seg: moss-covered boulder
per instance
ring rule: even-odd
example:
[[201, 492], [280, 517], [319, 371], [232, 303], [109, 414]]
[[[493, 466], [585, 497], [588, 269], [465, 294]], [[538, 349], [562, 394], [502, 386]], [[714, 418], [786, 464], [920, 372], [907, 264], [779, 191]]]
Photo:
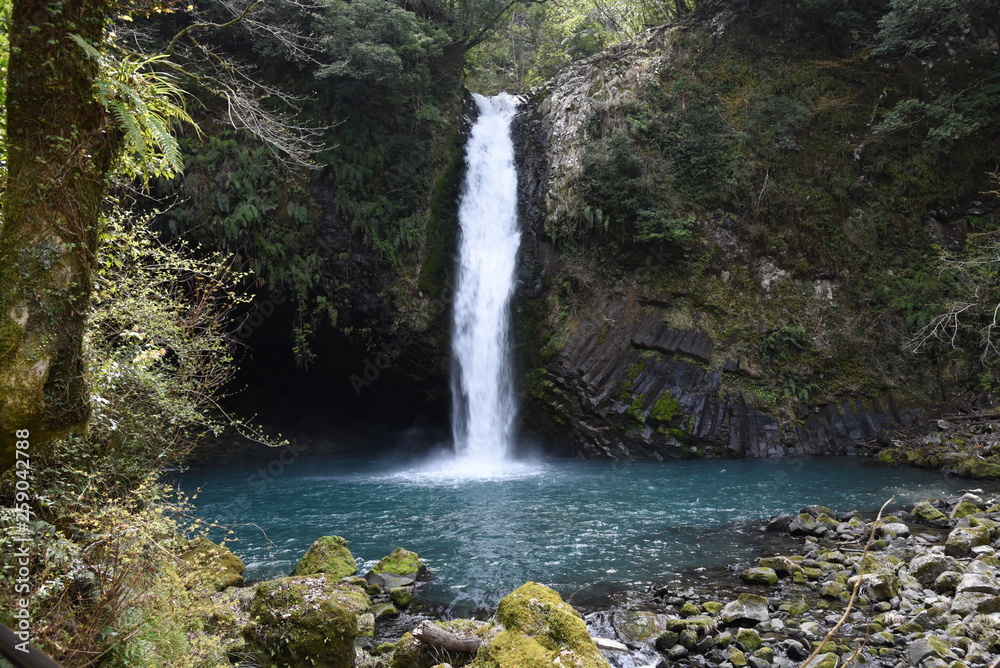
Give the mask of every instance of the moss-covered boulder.
[[325, 573], [334, 579], [338, 579], [357, 574], [357, 566], [353, 557], [348, 548], [346, 540], [339, 536], [323, 536], [315, 541], [297, 564], [292, 575], [301, 576]]
[[946, 539], [945, 548], [945, 554], [949, 556], [961, 558], [968, 556], [972, 548], [990, 543], [989, 530], [985, 527], [955, 527]]
[[982, 509], [975, 504], [965, 500], [961, 500], [955, 507], [950, 514], [951, 519], [960, 519], [967, 516], [979, 514]]
[[303, 665], [319, 668], [350, 668], [354, 666], [354, 642], [359, 633], [358, 616], [366, 611], [372, 602], [364, 590], [356, 586], [338, 582], [325, 573], [312, 576], [296, 576], [260, 583], [250, 609], [250, 623], [244, 628], [243, 635], [257, 660], [266, 668], [298, 668]]
[[410, 633], [406, 633], [396, 642], [392, 657], [391, 668], [429, 668], [437, 663], [436, 654], [432, 656], [425, 646]]
[[404, 576], [408, 576], [415, 579], [426, 572], [426, 567], [420, 559], [418, 554], [403, 548], [396, 548], [391, 554], [383, 558], [371, 569], [371, 573], [376, 574], [389, 573]]
[[220, 591], [233, 586], [242, 586], [244, 582], [243, 574], [245, 566], [241, 559], [226, 547], [215, 543], [203, 536], [184, 542], [179, 557], [191, 567], [185, 575], [185, 581], [189, 588], [206, 587], [215, 591]]
[[413, 586], [404, 586], [402, 587], [396, 587], [390, 590], [390, 599], [395, 605], [402, 608], [407, 606], [411, 603], [413, 596]]
[[761, 636], [753, 629], [742, 628], [737, 631], [736, 641], [740, 648], [747, 652], [751, 653], [761, 648], [762, 644]]
[[698, 636], [704, 636], [714, 631], [717, 627], [716, 621], [712, 618], [705, 615], [697, 616], [680, 619], [672, 619], [668, 621], [667, 628], [672, 631], [678, 632], [682, 632], [686, 630], [693, 630]]
[[740, 575], [740, 579], [746, 583], [766, 585], [767, 586], [773, 585], [778, 581], [778, 577], [776, 573], [773, 569], [765, 567], [755, 567], [744, 570]]
[[741, 593], [735, 601], [728, 602], [719, 613], [719, 622], [724, 626], [752, 626], [769, 620], [768, 603], [767, 598], [755, 594]]
[[921, 501], [914, 505], [910, 515], [915, 521], [921, 522], [927, 524], [938, 524], [947, 520], [947, 516], [927, 501]]
[[579, 668], [608, 668], [609, 664], [593, 642], [582, 618], [576, 610], [562, 600], [556, 592], [538, 583], [528, 582], [501, 600], [496, 610], [495, 623], [504, 628], [492, 640], [483, 645], [472, 664], [473, 668], [549, 668], [554, 665]]
[[623, 642], [637, 645], [657, 637], [666, 630], [669, 618], [665, 615], [652, 612], [635, 610], [616, 610], [612, 619], [612, 624], [619, 637]]
[[769, 568], [775, 572], [781, 578], [802, 570], [800, 566], [786, 556], [765, 557], [758, 560], [758, 566], [764, 568]]

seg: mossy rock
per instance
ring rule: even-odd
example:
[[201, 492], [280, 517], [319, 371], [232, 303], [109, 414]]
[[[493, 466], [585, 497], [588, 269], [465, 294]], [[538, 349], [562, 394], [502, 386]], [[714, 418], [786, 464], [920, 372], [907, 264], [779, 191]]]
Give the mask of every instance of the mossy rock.
[[660, 634], [656, 639], [654, 644], [657, 649], [665, 654], [671, 648], [678, 643], [680, 635], [677, 631], [668, 630]]
[[945, 543], [945, 555], [955, 557], [967, 557], [973, 547], [988, 545], [990, 542], [989, 530], [985, 527], [973, 527], [956, 527], [948, 536]]
[[411, 603], [413, 596], [413, 586], [404, 586], [402, 587], [396, 587], [390, 590], [390, 598], [395, 605], [399, 607], [406, 607]]
[[367, 611], [371, 612], [377, 619], [385, 616], [395, 616], [400, 614], [398, 609], [392, 603], [376, 603]]
[[773, 557], [765, 557], [758, 560], [758, 567], [769, 568], [773, 570], [781, 577], [783, 577], [801, 570], [802, 567], [786, 556], [777, 556]]
[[244, 582], [243, 574], [245, 566], [241, 559], [226, 547], [215, 543], [202, 535], [184, 543], [179, 557], [193, 568], [184, 576], [189, 589], [205, 586], [215, 591], [220, 591], [233, 586], [242, 586]]
[[777, 574], [773, 569], [764, 567], [755, 567], [744, 570], [740, 575], [740, 579], [746, 583], [759, 584], [770, 586], [775, 584], [778, 580]]
[[690, 617], [702, 614], [703, 610], [698, 605], [691, 602], [686, 602], [682, 607], [679, 613], [682, 617]]
[[898, 462], [900, 458], [900, 454], [897, 450], [891, 449], [883, 449], [877, 456], [878, 461], [889, 464], [894, 464]]
[[947, 516], [927, 501], [922, 501], [914, 505], [910, 515], [915, 521], [931, 524], [947, 520]]
[[296, 668], [307, 665], [323, 668], [346, 668], [354, 665], [354, 642], [359, 634], [358, 617], [372, 604], [364, 589], [335, 581], [324, 573], [313, 576], [294, 576], [261, 583], [258, 587], [250, 608], [251, 622], [243, 629], [243, 635], [256, 658], [267, 668]]
[[816, 657], [811, 661], [806, 664], [803, 664], [803, 668], [836, 668], [839, 664], [839, 658], [837, 654], [830, 651], [829, 653], [821, 654]]
[[630, 644], [639, 644], [657, 637], [665, 630], [668, 619], [666, 616], [652, 612], [637, 610], [616, 610], [613, 617], [613, 626], [621, 641]]
[[711, 617], [705, 616], [695, 616], [693, 617], [678, 619], [673, 619], [668, 622], [668, 629], [679, 633], [687, 629], [695, 630], [698, 634], [704, 636], [716, 628], [717, 624], [715, 620]]
[[981, 512], [980, 508], [974, 504], [968, 501], [962, 501], [956, 505], [956, 506], [950, 515], [951, 519], [961, 519], [967, 516], [973, 516]]
[[816, 521], [826, 525], [831, 528], [836, 528], [841, 523], [836, 519], [825, 512], [816, 516]]
[[843, 583], [835, 581], [824, 583], [820, 590], [819, 594], [825, 598], [840, 598], [840, 595], [846, 592], [846, 587]]
[[754, 656], [767, 662], [771, 664], [774, 660], [775, 655], [774, 651], [771, 647], [763, 646], [754, 652]]
[[753, 652], [759, 649], [762, 645], [762, 640], [760, 635], [754, 630], [746, 628], [742, 628], [737, 632], [736, 639], [737, 644], [746, 652]]
[[810, 607], [808, 602], [802, 599], [795, 601], [789, 601], [779, 604], [779, 610], [787, 612], [791, 617], [799, 617], [809, 611]]
[[291, 575], [298, 576], [311, 575], [319, 573], [325, 573], [336, 580], [356, 574], [358, 569], [355, 560], [348, 548], [346, 540], [339, 536], [323, 536], [315, 541], [298, 563]]
[[420, 559], [417, 553], [401, 548], [396, 548], [391, 554], [383, 558], [371, 569], [371, 573], [377, 574], [388, 573], [416, 578], [426, 572], [426, 567]]
[[397, 642], [393, 652], [391, 664], [391, 668], [430, 668], [439, 662], [439, 654], [429, 651], [427, 647], [419, 641], [410, 633], [406, 633]]
[[717, 601], [706, 601], [702, 603], [702, 606], [708, 614], [715, 615], [719, 613], [724, 607], [722, 603]]
[[958, 474], [962, 476], [977, 478], [1000, 478], [1000, 463], [994, 461], [977, 458], [972, 458], [958, 463], [957, 470]]
[[609, 668], [607, 661], [595, 645], [580, 614], [549, 588], [534, 582], [528, 582], [501, 600], [496, 611], [495, 622], [504, 628], [494, 638], [483, 645], [471, 665], [475, 668], [548, 668], [554, 665], [573, 666], [577, 668]]
[[357, 637], [362, 638], [374, 638], [375, 622], [375, 615], [369, 612], [358, 615], [358, 633]]

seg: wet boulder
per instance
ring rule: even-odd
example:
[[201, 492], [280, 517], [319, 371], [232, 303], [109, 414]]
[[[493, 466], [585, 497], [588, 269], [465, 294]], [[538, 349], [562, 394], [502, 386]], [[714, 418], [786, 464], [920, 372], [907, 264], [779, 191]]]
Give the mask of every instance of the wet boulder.
[[822, 536], [831, 531], [836, 531], [839, 522], [826, 513], [821, 513], [815, 516], [809, 513], [803, 512], [791, 520], [789, 527], [789, 533], [794, 536]]
[[973, 547], [990, 544], [989, 531], [986, 527], [967, 527], [959, 526], [952, 530], [945, 542], [945, 553], [949, 556], [961, 558], [969, 555]]
[[909, 515], [914, 521], [934, 525], [939, 525], [947, 521], [947, 516], [927, 501], [921, 501], [914, 505]]
[[383, 558], [371, 569], [371, 573], [380, 575], [387, 574], [393, 574], [406, 577], [415, 580], [426, 573], [426, 567], [420, 559], [417, 553], [401, 548], [396, 548], [391, 554]]
[[836, 515], [835, 511], [828, 507], [816, 504], [804, 506], [800, 511], [800, 513], [807, 513], [814, 516], [818, 516], [822, 514], [825, 514], [829, 516], [834, 516]]
[[773, 585], [778, 581], [778, 576], [774, 569], [765, 567], [755, 567], [744, 570], [740, 575], [740, 579], [744, 582], [752, 584], [759, 584], [768, 586]]
[[924, 638], [917, 639], [909, 644], [906, 651], [910, 664], [915, 666], [921, 662], [930, 658], [939, 659], [954, 660], [957, 658], [952, 652], [947, 642], [936, 636], [931, 635]]
[[981, 502], [979, 506], [969, 500], [960, 500], [955, 506], [950, 515], [950, 519], [961, 519], [968, 516], [973, 516], [979, 514], [981, 511]]
[[956, 571], [946, 571], [936, 578], [931, 588], [936, 592], [942, 594], [949, 594], [955, 591], [962, 578], [962, 574]]
[[494, 623], [501, 631], [481, 647], [471, 665], [474, 668], [526, 668], [532, 666], [552, 665], [573, 666], [577, 668], [609, 668], [609, 664], [594, 643], [580, 614], [571, 606], [563, 601], [555, 591], [535, 582], [528, 582], [501, 600], [497, 608]]
[[624, 642], [636, 645], [657, 637], [666, 630], [668, 619], [665, 615], [645, 611], [620, 609], [615, 611], [612, 620], [612, 624], [617, 634]]
[[853, 589], [858, 579], [861, 579], [860, 593], [873, 601], [890, 601], [899, 594], [900, 582], [894, 575], [884, 572], [876, 572], [851, 577], [848, 581], [848, 587]]
[[954, 558], [940, 554], [931, 552], [920, 555], [914, 558], [909, 564], [909, 570], [911, 575], [919, 582], [924, 585], [930, 585], [943, 573], [950, 570], [955, 570], [957, 562]]
[[965, 592], [970, 592], [988, 594], [994, 596], [1000, 595], [1000, 586], [995, 569], [981, 561], [972, 561], [968, 566], [964, 574], [956, 587], [956, 595]]
[[769, 620], [768, 609], [768, 602], [765, 597], [753, 594], [743, 593], [735, 600], [727, 603], [720, 612], [718, 618], [721, 626], [752, 626]]
[[346, 540], [339, 536], [323, 536], [315, 541], [298, 563], [292, 574], [296, 576], [314, 575], [320, 573], [327, 573], [333, 580], [357, 574], [357, 565], [348, 548]]
[[765, 531], [775, 533], [788, 533], [790, 525], [793, 519], [791, 515], [787, 514], [782, 514], [770, 518], [766, 526]]
[[344, 668], [354, 665], [354, 643], [359, 634], [359, 616], [366, 612], [372, 603], [364, 590], [356, 586], [335, 581], [325, 573], [311, 576], [294, 576], [261, 583], [258, 587], [250, 608], [250, 623], [243, 629], [243, 635], [256, 659], [267, 668], [310, 665], [319, 668]]
[[908, 526], [901, 522], [892, 522], [883, 524], [878, 527], [877, 536], [888, 538], [893, 537], [900, 537], [905, 538], [910, 536], [910, 530]]
[[427, 570], [417, 553], [401, 548], [396, 548], [391, 554], [381, 559], [365, 576], [365, 580], [372, 586], [377, 586], [383, 593], [389, 593], [394, 589], [413, 586], [418, 578], [426, 575]]

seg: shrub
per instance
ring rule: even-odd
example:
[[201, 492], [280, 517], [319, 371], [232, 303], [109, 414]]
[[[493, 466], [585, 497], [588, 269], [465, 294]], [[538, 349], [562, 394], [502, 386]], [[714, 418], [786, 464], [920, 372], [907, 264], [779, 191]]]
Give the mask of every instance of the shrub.
[[[177, 556], [182, 533], [201, 532], [199, 523], [183, 523], [191, 504], [159, 482], [163, 468], [185, 456], [200, 438], [234, 422], [217, 406], [218, 392], [234, 370], [226, 328], [229, 309], [241, 300], [234, 291], [243, 276], [218, 254], [200, 254], [183, 244], [160, 244], [142, 221], [118, 213], [105, 220], [85, 347], [93, 407], [91, 431], [62, 439], [45, 452], [32, 452], [29, 535], [30, 592], [16, 592], [12, 582], [20, 565], [12, 547], [21, 523], [10, 507], [0, 509], [0, 610], [14, 611], [14, 596], [30, 599], [33, 641], [69, 668], [95, 665], [120, 666], [156, 665], [186, 667], [228, 665], [222, 639], [205, 632], [208, 620], [218, 613], [212, 601], [188, 589], [191, 568]], [[0, 478], [0, 503], [11, 504], [14, 498], [14, 474]], [[0, 619], [10, 625], [9, 613], [2, 613]]]

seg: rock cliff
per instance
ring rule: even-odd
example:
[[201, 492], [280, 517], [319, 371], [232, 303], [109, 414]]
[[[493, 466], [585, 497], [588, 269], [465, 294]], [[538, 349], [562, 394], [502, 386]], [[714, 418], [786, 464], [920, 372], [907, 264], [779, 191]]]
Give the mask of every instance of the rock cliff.
[[[989, 128], [932, 150], [927, 142], [879, 131], [877, 121], [893, 103], [912, 94], [929, 100], [939, 93], [924, 85], [926, 72], [898, 59], [871, 57], [860, 43], [819, 40], [809, 17], [796, 9], [782, 22], [750, 6], [719, 3], [676, 25], [651, 29], [644, 37], [573, 64], [531, 97], [520, 125], [522, 213], [527, 230], [519, 311], [533, 320], [521, 331], [526, 371], [525, 422], [568, 454], [591, 457], [660, 459], [711, 456], [779, 456], [862, 453], [893, 430], [911, 426], [933, 405], [966, 388], [976, 363], [956, 351], [914, 354], [911, 335], [929, 316], [933, 268], [942, 246], [960, 248], [968, 232], [997, 229], [997, 205], [983, 194], [990, 165], [981, 143], [996, 145], [997, 133]], [[922, 66], [955, 67], [946, 55]], [[915, 160], [925, 164], [916, 178]]]

